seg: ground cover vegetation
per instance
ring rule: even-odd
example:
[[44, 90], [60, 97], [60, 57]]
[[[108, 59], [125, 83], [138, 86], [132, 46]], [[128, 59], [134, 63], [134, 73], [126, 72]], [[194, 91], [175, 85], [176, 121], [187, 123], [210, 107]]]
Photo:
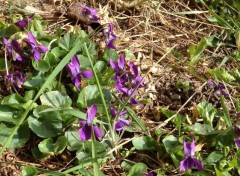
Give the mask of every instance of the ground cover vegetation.
[[0, 145], [0, 175], [57, 175], [61, 176], [74, 175], [121, 175], [134, 176], [175, 175], [208, 175], [227, 176], [240, 174], [240, 100], [239, 96], [240, 74], [240, 20], [240, 3], [236, 0], [156, 1], [141, 0], [125, 1], [120, 0], [104, 1], [37, 1], [32, 2], [18, 1], [1, 1], [0, 28]]

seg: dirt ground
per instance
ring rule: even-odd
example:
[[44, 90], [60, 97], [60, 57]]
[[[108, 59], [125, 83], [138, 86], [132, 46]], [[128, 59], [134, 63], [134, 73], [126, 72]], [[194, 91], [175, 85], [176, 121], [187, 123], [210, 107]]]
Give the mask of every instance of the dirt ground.
[[[191, 44], [196, 44], [200, 41], [202, 37], [207, 37], [213, 34], [220, 32], [222, 28], [213, 24], [208, 21], [209, 15], [205, 8], [190, 0], [162, 0], [140, 1], [142, 0], [128, 1], [118, 0], [104, 1], [92, 0], [89, 2], [83, 0], [79, 2], [97, 9], [104, 18], [103, 22], [112, 22], [115, 27], [115, 32], [118, 38], [116, 44], [118, 52], [129, 50], [133, 52], [136, 59], [134, 62], [139, 66], [142, 75], [144, 75], [148, 86], [147, 90], [141, 92], [139, 99], [148, 99], [148, 102], [143, 109], [139, 110], [138, 114], [142, 117], [149, 127], [149, 131], [153, 131], [155, 128], [159, 127], [166, 118], [159, 112], [159, 108], [163, 106], [182, 114], [194, 117], [197, 122], [196, 104], [204, 100], [208, 100], [218, 106], [217, 96], [211, 95], [211, 90], [206, 83], [210, 78], [207, 69], [212, 68], [219, 64], [224, 54], [231, 52], [227, 49], [222, 47], [212, 50], [206, 50], [204, 54], [205, 59], [204, 63], [199, 64], [197, 68], [191, 68], [188, 64], [189, 55], [188, 49]], [[26, 1], [27, 8], [21, 10], [22, 13], [32, 11], [40, 14], [49, 24], [46, 32], [51, 33], [57, 26], [66, 24], [70, 22], [75, 23], [67, 14], [66, 9], [71, 6], [74, 2], [73, 0], [34, 0], [32, 1]], [[30, 164], [49, 169], [58, 170], [68, 163], [72, 158], [71, 153], [65, 153], [60, 157], [53, 158], [47, 161], [43, 162], [36, 161], [29, 152], [30, 148], [27, 147], [13, 151], [11, 150], [5, 152], [0, 161], [9, 162], [21, 162]], [[0, 171], [1, 175], [20, 175], [20, 167], [7, 164], [1, 167]], [[1, 20], [9, 20], [3, 16], [8, 13], [8, 9], [9, 3], [6, 1], [1, 2], [0, 17]], [[120, 167], [118, 161], [109, 168], [102, 168], [112, 176], [116, 172], [121, 173]], [[182, 14], [179, 12], [191, 11], [192, 9], [200, 12], [196, 14]], [[14, 4], [18, 6], [25, 1], [14, 0]], [[159, 166], [153, 163], [151, 168], [155, 169]], [[189, 86], [185, 89], [181, 83], [185, 83]], [[229, 86], [229, 91], [234, 93], [234, 89]], [[145, 157], [139, 154], [138, 159]], [[179, 84], [178, 89], [176, 85]]]

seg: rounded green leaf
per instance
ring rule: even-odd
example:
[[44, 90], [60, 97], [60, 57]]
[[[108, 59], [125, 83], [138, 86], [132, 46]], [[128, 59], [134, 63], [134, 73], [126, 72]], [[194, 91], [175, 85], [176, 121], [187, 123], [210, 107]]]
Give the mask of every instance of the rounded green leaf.
[[27, 165], [25, 166], [24, 167], [21, 173], [21, 176], [33, 176], [37, 175], [38, 172], [36, 168], [32, 166]]
[[32, 63], [34, 68], [39, 71], [46, 72], [50, 69], [50, 67], [49, 63], [45, 60], [42, 59], [38, 62], [37, 63], [34, 59]]
[[41, 96], [40, 97], [41, 102], [43, 105], [47, 105], [52, 107], [63, 108], [67, 108], [71, 107], [72, 101], [70, 97], [65, 93], [57, 91], [51, 91], [46, 93]]
[[[14, 135], [12, 140], [8, 148], [17, 148], [21, 147], [28, 141], [30, 133], [29, 132], [29, 128], [25, 125], [21, 125], [17, 131]], [[0, 124], [0, 143], [3, 145], [7, 139], [8, 137], [12, 132], [15, 125], [14, 125], [7, 123], [4, 123]]]
[[[84, 87], [80, 93], [77, 102], [79, 103], [81, 107], [86, 107], [86, 103], [87, 101], [87, 105], [90, 106], [94, 103], [98, 105], [98, 106], [102, 104], [102, 102], [99, 91], [98, 90], [97, 85], [89, 85], [85, 87]], [[107, 104], [110, 104], [111, 98], [111, 93], [108, 89], [104, 89], [103, 87], [103, 92], [105, 100]]]
[[39, 151], [46, 154], [53, 155], [54, 155], [54, 151], [53, 140], [52, 138], [48, 138], [44, 140], [38, 144]]
[[143, 163], [136, 163], [130, 170], [128, 176], [145, 176], [147, 172], [147, 166]]
[[43, 138], [47, 138], [56, 136], [60, 134], [62, 130], [62, 120], [60, 115], [57, 111], [53, 111], [45, 112], [43, 111], [49, 108], [48, 106], [39, 106], [34, 110], [33, 114], [28, 117], [28, 122], [29, 126], [36, 135]]
[[72, 151], [77, 150], [81, 148], [82, 148], [83, 144], [83, 142], [79, 140], [78, 133], [75, 131], [70, 130], [66, 132], [65, 133], [65, 137], [66, 137], [68, 142], [67, 147], [68, 150]]
[[148, 136], [141, 136], [143, 137], [139, 137], [134, 139], [133, 140], [132, 142], [134, 147], [138, 150], [156, 150], [157, 146], [157, 145], [156, 141], [152, 138]]

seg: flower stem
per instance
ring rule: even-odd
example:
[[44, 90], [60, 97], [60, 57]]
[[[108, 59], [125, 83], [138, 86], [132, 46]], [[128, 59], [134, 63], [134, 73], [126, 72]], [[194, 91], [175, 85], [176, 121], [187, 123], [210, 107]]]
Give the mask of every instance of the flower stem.
[[95, 134], [94, 136], [93, 126], [92, 128], [92, 133], [91, 131], [92, 135], [91, 134], [92, 143], [91, 141], [92, 147], [92, 162], [93, 166], [94, 176], [96, 176], [100, 175], [99, 172], [100, 174], [99, 169], [99, 167], [97, 159], [96, 145], [95, 141], [96, 143]]
[[108, 125], [109, 127], [112, 140], [112, 144], [114, 144], [115, 138], [115, 136], [112, 125], [111, 124], [111, 120], [108, 110], [105, 99], [103, 93], [99, 80], [97, 76], [97, 74], [94, 68], [90, 55], [88, 51], [86, 43], [84, 43], [84, 48], [87, 54], [87, 56], [91, 65], [92, 70], [94, 75], [95, 80], [97, 84], [97, 85], [100, 95], [104, 108], [107, 118], [108, 122]]
[[228, 111], [224, 100], [224, 97], [221, 93], [220, 95], [221, 105], [222, 105], [224, 116], [223, 117], [228, 127], [231, 127], [232, 125], [231, 119], [230, 119]]

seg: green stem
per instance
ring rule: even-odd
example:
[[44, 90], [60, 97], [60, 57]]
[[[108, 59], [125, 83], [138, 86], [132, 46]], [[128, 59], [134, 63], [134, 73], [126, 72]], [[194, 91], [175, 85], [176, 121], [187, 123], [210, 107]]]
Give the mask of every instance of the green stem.
[[220, 95], [220, 99], [223, 110], [224, 116], [223, 116], [226, 123], [229, 128], [230, 126], [231, 128], [232, 124], [228, 111], [224, 100], [224, 97], [221, 93]]
[[87, 56], [91, 65], [92, 70], [94, 75], [95, 80], [97, 84], [97, 85], [100, 95], [104, 108], [107, 118], [108, 122], [108, 127], [109, 125], [110, 132], [112, 139], [112, 144], [114, 144], [115, 138], [115, 136], [111, 122], [111, 118], [109, 114], [107, 106], [105, 100], [101, 86], [96, 72], [94, 67], [89, 53], [87, 47], [86, 43], [84, 43], [84, 48], [87, 54]]
[[92, 161], [94, 173], [94, 176], [98, 176], [100, 175], [98, 162], [97, 159], [96, 145], [95, 141], [96, 142], [93, 129], [93, 125], [92, 127], [92, 132], [91, 130], [92, 136], [91, 134], [92, 144]]

